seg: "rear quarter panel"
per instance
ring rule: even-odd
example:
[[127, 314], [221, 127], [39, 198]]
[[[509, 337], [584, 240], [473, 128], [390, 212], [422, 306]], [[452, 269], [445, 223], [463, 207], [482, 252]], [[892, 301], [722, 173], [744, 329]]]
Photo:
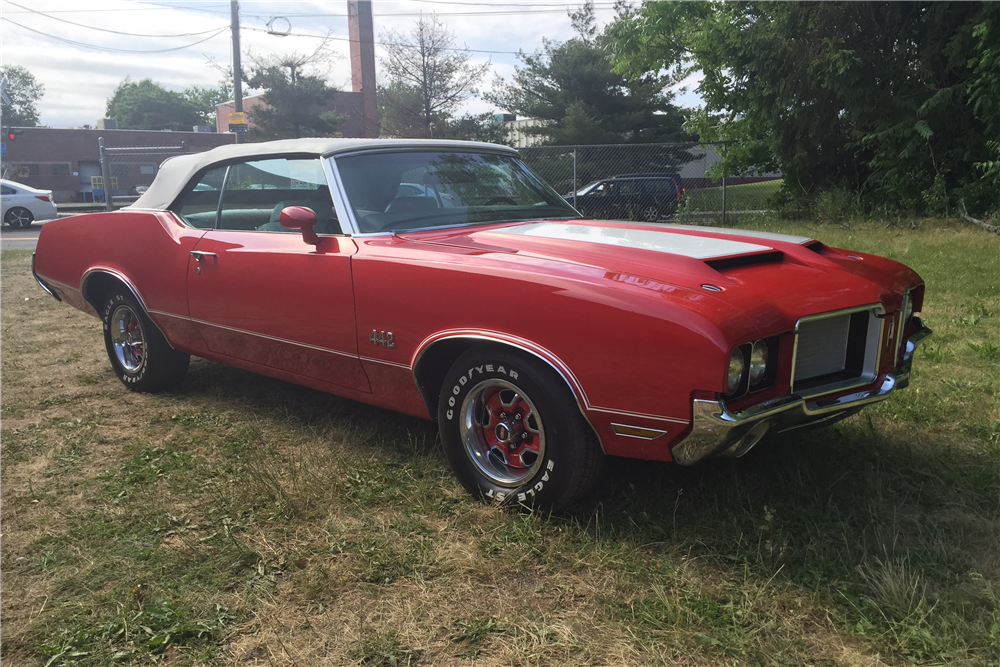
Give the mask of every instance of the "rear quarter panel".
[[190, 251], [205, 232], [182, 225], [169, 211], [122, 211], [85, 215], [55, 220], [42, 227], [36, 248], [35, 271], [66, 302], [88, 313], [100, 316], [84, 296], [85, 282], [90, 272], [105, 271], [121, 277], [131, 284], [152, 318], [176, 348], [194, 352], [202, 348], [199, 336], [182, 317], [187, 317], [186, 270]]

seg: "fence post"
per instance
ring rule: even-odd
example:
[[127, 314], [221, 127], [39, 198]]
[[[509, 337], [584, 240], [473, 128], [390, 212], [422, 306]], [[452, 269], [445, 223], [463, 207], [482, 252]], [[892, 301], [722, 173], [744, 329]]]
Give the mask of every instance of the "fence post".
[[103, 137], [99, 137], [99, 147], [100, 161], [104, 191], [105, 204], [107, 211], [114, 211], [112, 200], [111, 188], [110, 167], [108, 160]]
[[573, 155], [573, 204], [574, 208], [576, 207], [577, 191], [579, 190], [577, 180], [577, 146], [574, 146]]
[[726, 153], [727, 142], [722, 142], [723, 152], [723, 164], [722, 187], [722, 222], [724, 226], [726, 223]]

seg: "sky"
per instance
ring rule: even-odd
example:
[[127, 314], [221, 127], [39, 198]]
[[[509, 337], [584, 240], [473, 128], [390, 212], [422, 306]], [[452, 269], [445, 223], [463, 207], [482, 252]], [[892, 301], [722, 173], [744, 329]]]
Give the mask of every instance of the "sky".
[[[215, 87], [223, 74], [210, 63], [231, 66], [230, 4], [223, 0], [0, 0], [0, 64], [25, 66], [45, 88], [39, 104], [40, 124], [55, 127], [80, 127], [104, 117], [106, 102], [122, 79], [152, 79], [169, 90], [180, 91], [192, 85]], [[567, 11], [583, 4], [566, 0], [511, 1], [485, 0], [375, 0], [372, 4], [377, 57], [383, 53], [377, 42], [389, 32], [409, 33], [421, 14], [433, 13], [455, 36], [455, 47], [468, 49], [472, 64], [491, 63], [491, 71], [479, 87], [489, 90], [496, 75], [509, 79], [518, 63], [516, 52], [540, 49], [544, 38], [561, 42], [574, 36]], [[346, 0], [315, 2], [303, 0], [240, 0], [242, 53], [268, 54], [312, 53], [321, 35], [332, 33], [331, 49], [339, 56], [328, 73], [328, 83], [343, 90], [351, 90]], [[596, 18], [602, 27], [614, 18], [613, 1], [595, 0]], [[692, 107], [700, 103], [691, 80], [677, 93], [676, 104]], [[495, 108], [479, 98], [467, 101], [460, 112], [481, 113]], [[274, 28], [293, 33], [285, 37], [268, 34], [267, 23], [274, 18]]]

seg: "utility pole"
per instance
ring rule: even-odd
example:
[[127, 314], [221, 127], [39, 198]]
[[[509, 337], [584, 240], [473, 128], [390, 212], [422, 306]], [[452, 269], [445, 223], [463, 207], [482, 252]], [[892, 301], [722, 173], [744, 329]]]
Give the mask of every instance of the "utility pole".
[[[243, 123], [243, 98], [242, 91], [240, 49], [240, 30], [239, 7], [237, 0], [231, 0], [231, 25], [233, 52], [234, 88], [234, 111], [241, 115], [238, 117]], [[244, 123], [240, 128], [230, 128], [236, 135], [236, 143], [240, 143], [240, 136], [246, 127]]]

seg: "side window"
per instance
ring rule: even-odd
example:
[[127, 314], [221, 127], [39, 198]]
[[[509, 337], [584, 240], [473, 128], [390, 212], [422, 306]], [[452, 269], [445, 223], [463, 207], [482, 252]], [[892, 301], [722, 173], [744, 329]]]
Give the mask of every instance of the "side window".
[[603, 182], [594, 189], [593, 194], [600, 197], [605, 197], [613, 195], [613, 183], [609, 182]]
[[635, 197], [642, 194], [638, 181], [628, 180], [620, 183], [621, 194], [627, 197]]
[[281, 210], [290, 206], [304, 206], [313, 210], [318, 218], [314, 229], [317, 233], [334, 234], [341, 233], [320, 159], [289, 159], [279, 158], [231, 164], [223, 192], [219, 229], [270, 232], [298, 232], [281, 227], [279, 220]]
[[7, 195], [12, 195], [18, 193], [14, 188], [4, 185], [0, 187], [0, 194]]
[[219, 203], [226, 172], [226, 166], [206, 171], [198, 180], [196, 184], [185, 192], [173, 209], [176, 214], [193, 227], [205, 229], [215, 227]]

